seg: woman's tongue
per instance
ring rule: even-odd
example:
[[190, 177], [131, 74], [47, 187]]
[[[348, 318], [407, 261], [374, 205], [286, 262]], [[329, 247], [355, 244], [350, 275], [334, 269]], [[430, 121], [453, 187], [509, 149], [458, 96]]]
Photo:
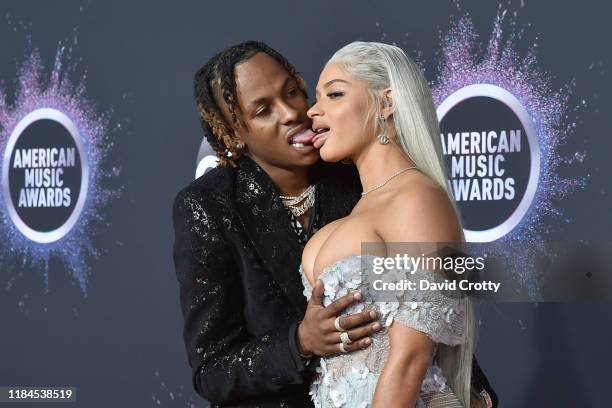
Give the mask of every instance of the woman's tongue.
[[300, 143], [298, 144], [303, 144], [303, 145], [311, 143], [312, 140], [315, 135], [315, 133], [310, 129], [305, 129], [305, 130], [292, 137], [291, 142], [291, 144]]

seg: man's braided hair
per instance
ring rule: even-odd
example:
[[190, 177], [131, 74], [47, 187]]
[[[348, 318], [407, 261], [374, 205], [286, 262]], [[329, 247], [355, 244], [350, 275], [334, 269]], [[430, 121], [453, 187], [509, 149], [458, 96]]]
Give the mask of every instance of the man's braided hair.
[[[219, 158], [219, 166], [230, 164], [235, 166], [235, 161], [242, 152], [242, 148], [238, 146], [238, 140], [234, 133], [233, 127], [238, 123], [240, 113], [236, 93], [236, 84], [234, 72], [236, 65], [246, 61], [259, 52], [265, 53], [280, 63], [297, 82], [300, 89], [306, 97], [306, 85], [302, 77], [288, 61], [279, 53], [264, 43], [255, 41], [247, 41], [228, 48], [217, 54], [196, 72], [194, 79], [194, 94], [202, 125], [206, 139]], [[222, 98], [228, 106], [231, 117], [232, 123], [228, 124], [224, 117], [215, 97]]]

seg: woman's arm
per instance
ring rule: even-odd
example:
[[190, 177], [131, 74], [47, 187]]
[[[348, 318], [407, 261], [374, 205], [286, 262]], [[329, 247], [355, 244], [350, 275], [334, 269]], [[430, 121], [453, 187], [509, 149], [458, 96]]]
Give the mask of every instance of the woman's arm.
[[417, 401], [424, 376], [432, 360], [433, 346], [432, 340], [425, 334], [409, 327], [395, 323], [389, 328], [390, 348], [389, 355], [378, 381], [373, 400], [373, 407], [414, 407]]
[[[444, 192], [433, 186], [419, 186], [411, 191], [405, 191], [394, 196], [378, 223], [377, 232], [385, 242], [428, 243], [455, 243], [461, 241], [461, 231], [452, 206]], [[414, 407], [419, 396], [423, 378], [432, 361], [434, 343], [430, 337], [423, 332], [394, 321], [389, 330], [390, 349], [389, 355], [377, 384], [372, 407]]]

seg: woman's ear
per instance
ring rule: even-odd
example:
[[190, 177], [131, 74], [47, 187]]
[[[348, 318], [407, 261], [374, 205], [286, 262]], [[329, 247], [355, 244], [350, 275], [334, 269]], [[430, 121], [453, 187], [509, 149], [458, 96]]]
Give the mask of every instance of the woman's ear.
[[395, 110], [394, 96], [391, 88], [386, 88], [383, 92], [382, 97], [382, 101], [381, 114], [385, 120], [392, 116]]

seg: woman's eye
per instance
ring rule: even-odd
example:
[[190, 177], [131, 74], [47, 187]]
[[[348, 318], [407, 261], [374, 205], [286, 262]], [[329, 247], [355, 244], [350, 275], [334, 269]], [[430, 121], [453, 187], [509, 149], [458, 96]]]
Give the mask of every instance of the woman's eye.
[[332, 92], [327, 94], [327, 96], [331, 99], [335, 99], [344, 95], [343, 94], [342, 92]]
[[293, 96], [295, 96], [297, 94], [297, 90], [296, 88], [292, 88], [288, 90], [288, 95]]

